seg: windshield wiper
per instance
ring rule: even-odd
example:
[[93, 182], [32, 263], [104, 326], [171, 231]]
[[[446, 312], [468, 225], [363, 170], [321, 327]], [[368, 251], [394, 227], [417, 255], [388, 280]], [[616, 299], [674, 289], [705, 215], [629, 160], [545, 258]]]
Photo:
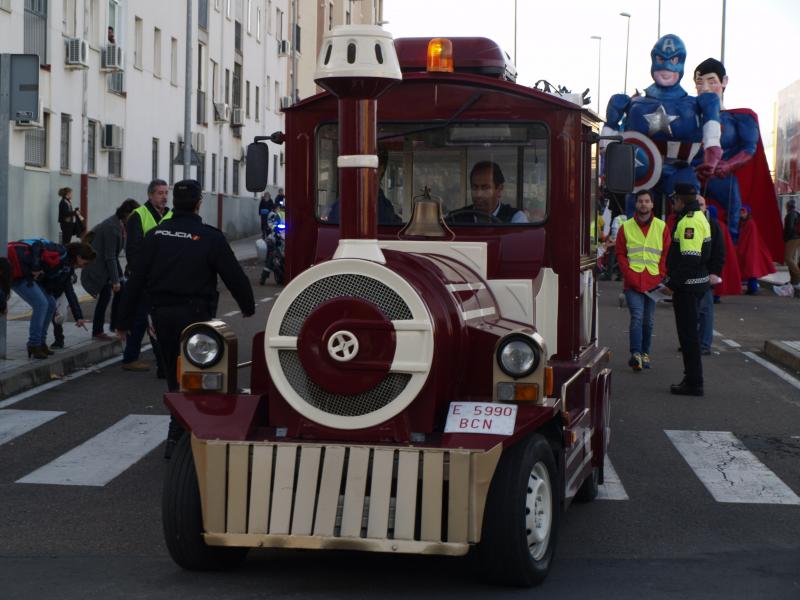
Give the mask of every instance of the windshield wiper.
[[386, 135], [378, 137], [378, 141], [412, 135], [436, 130], [450, 126], [459, 116], [469, 109], [483, 96], [483, 92], [478, 92], [470, 98], [446, 121], [442, 123], [399, 133]]

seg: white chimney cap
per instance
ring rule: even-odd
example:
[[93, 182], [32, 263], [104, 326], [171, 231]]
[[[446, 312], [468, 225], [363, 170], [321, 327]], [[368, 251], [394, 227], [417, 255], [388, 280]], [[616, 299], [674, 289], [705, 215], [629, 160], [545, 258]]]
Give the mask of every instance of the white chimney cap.
[[344, 25], [335, 27], [324, 36], [318, 60], [314, 79], [343, 78], [349, 77], [362, 78], [402, 79], [399, 63], [391, 34], [379, 26], [369, 25]]

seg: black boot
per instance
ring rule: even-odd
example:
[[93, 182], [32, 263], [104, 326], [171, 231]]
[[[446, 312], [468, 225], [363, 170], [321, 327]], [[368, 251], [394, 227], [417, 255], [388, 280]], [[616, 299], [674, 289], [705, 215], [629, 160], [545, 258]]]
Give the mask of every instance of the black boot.
[[694, 385], [690, 384], [684, 379], [678, 384], [671, 384], [670, 389], [671, 393], [676, 395], [697, 396], [704, 396], [703, 385]]

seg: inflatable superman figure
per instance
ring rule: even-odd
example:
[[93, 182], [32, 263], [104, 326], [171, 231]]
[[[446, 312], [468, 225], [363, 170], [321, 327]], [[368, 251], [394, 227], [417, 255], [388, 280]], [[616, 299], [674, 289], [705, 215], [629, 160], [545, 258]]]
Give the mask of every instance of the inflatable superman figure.
[[[647, 87], [643, 96], [630, 97], [624, 94], [613, 95], [609, 101], [603, 135], [612, 135], [621, 131], [625, 142], [636, 145], [636, 182], [634, 190], [651, 189], [655, 194], [658, 206], [662, 205], [659, 196], [666, 197], [671, 193], [676, 183], [683, 182], [690, 183], [699, 189], [698, 176], [705, 177], [712, 175], [722, 154], [720, 143], [720, 98], [712, 93], [703, 93], [696, 97], [690, 96], [680, 85], [686, 57], [686, 46], [678, 36], [671, 34], [659, 38], [651, 52], [651, 75], [655, 83]], [[630, 217], [634, 213], [635, 200], [632, 194], [626, 199], [626, 211]], [[697, 156], [700, 162], [696, 172], [692, 164]]]
[[708, 58], [697, 66], [694, 72], [695, 87], [698, 94], [713, 93], [720, 98], [721, 143], [723, 154], [712, 175], [704, 184], [705, 197], [720, 208], [720, 218], [725, 221], [734, 241], [738, 243], [740, 231], [739, 221], [741, 205], [746, 202], [752, 208], [752, 218], [758, 227], [760, 236], [775, 261], [781, 261], [783, 254], [781, 221], [775, 191], [760, 136], [757, 116], [751, 109], [724, 109], [722, 105], [724, 90], [729, 82], [724, 65], [716, 59]]

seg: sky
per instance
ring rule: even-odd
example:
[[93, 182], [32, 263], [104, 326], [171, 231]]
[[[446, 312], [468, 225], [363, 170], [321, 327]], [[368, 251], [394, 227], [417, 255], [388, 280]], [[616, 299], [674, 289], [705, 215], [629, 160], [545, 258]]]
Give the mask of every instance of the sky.
[[[625, 12], [631, 14], [627, 85], [628, 95], [651, 84], [650, 53], [659, 33], [659, 0], [517, 0], [516, 39], [518, 83], [532, 85], [541, 78], [579, 93], [590, 87], [591, 108], [597, 111], [598, 49], [600, 80], [600, 114], [604, 117], [609, 95], [624, 92], [627, 19], [618, 13]], [[724, 100], [725, 108], [747, 107], [757, 111], [768, 156], [774, 132], [774, 108], [779, 91], [800, 79], [800, 64], [796, 57], [797, 40], [800, 33], [800, 0], [726, 0], [725, 63], [729, 81]], [[384, 0], [384, 27], [396, 37], [427, 36], [482, 36], [494, 39], [514, 58], [514, 0]], [[687, 48], [686, 69], [681, 83], [689, 94], [695, 94], [692, 76], [695, 66], [709, 57], [721, 58], [722, 0], [661, 0], [661, 35], [672, 33], [682, 38]], [[600, 42], [590, 36], [602, 36]]]

